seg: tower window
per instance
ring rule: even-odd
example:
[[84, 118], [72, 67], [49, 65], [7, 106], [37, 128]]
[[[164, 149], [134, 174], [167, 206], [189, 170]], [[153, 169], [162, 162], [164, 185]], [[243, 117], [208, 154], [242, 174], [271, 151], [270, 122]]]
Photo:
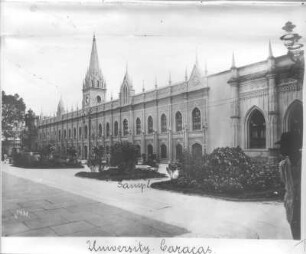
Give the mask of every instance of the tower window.
[[99, 96], [96, 97], [97, 103], [101, 103], [101, 97]]

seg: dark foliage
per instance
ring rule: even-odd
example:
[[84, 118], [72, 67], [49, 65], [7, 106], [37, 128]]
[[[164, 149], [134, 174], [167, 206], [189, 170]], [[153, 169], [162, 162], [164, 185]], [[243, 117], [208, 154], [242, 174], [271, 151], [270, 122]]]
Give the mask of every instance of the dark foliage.
[[134, 145], [128, 142], [121, 142], [119, 143], [115, 143], [111, 148], [111, 157], [110, 162], [111, 166], [115, 166], [119, 168], [121, 170], [127, 172], [133, 171], [137, 162], [138, 155], [138, 151], [137, 146]]
[[226, 147], [224, 148], [216, 148], [211, 154], [203, 156], [200, 160], [194, 160], [191, 154], [185, 152], [180, 163], [169, 165], [169, 168], [180, 170], [180, 177], [171, 184], [181, 189], [196, 189], [206, 193], [233, 194], [264, 192], [268, 191], [274, 195], [282, 195], [284, 191], [281, 183], [277, 165], [270, 165], [265, 163], [252, 161], [239, 147], [233, 148]]
[[6, 95], [4, 91], [2, 91], [2, 134], [7, 140], [7, 138], [16, 137], [21, 130], [19, 130], [19, 125], [24, 121], [25, 111], [26, 106], [23, 100], [18, 94], [12, 95]]
[[79, 177], [90, 178], [100, 180], [113, 181], [134, 180], [158, 178], [160, 178], [167, 177], [165, 176], [167, 175], [156, 172], [157, 171], [145, 170], [136, 168], [131, 172], [122, 171], [121, 169], [115, 168], [110, 168], [110, 169], [100, 172], [77, 172], [75, 176]]

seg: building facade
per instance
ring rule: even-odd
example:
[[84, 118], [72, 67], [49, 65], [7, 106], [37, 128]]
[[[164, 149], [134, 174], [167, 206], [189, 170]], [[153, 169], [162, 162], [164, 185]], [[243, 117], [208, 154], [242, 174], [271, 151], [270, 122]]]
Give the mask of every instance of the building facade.
[[287, 54], [277, 58], [273, 56], [270, 43], [266, 60], [237, 68], [233, 54], [232, 65], [230, 69], [220, 73], [208, 75], [206, 70], [202, 73], [196, 60], [189, 78], [185, 73], [185, 79], [180, 82], [172, 83], [169, 77], [169, 83], [162, 87], [155, 85], [155, 89], [137, 94], [136, 95], [127, 69], [119, 93], [119, 99], [106, 101], [106, 84], [99, 64], [96, 41], [94, 36], [88, 71], [83, 82], [83, 94], [82, 109], [71, 112], [64, 112], [62, 99], [59, 103], [56, 117], [40, 120], [38, 125], [39, 131], [37, 142], [37, 148], [51, 143], [56, 145], [58, 151], [64, 151], [69, 147], [76, 147], [80, 158], [86, 159], [92, 147], [102, 145], [109, 148], [114, 142], [128, 141], [137, 145], [140, 154], [156, 154], [162, 161], [172, 161], [179, 157], [184, 149], [188, 150], [197, 156], [207, 153], [218, 147], [230, 146], [234, 147], [239, 146], [250, 156], [273, 157], [278, 153], [276, 143], [283, 131], [296, 130], [302, 133], [303, 125], [303, 115], [302, 98], [304, 63], [294, 63]]

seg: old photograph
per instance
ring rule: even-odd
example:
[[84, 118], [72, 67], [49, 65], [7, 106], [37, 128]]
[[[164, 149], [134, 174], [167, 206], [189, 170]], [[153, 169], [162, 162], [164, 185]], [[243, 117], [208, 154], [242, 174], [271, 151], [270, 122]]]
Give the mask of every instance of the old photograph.
[[238, 4], [194, 2], [172, 3], [119, 3], [103, 2], [84, 3], [18, 2], [8, 1], [2, 3], [2, 67], [1, 71], [2, 109], [2, 237], [117, 237], [261, 239], [301, 240], [301, 189], [303, 121], [304, 44], [306, 26], [305, 6], [293, 3], [277, 3]]

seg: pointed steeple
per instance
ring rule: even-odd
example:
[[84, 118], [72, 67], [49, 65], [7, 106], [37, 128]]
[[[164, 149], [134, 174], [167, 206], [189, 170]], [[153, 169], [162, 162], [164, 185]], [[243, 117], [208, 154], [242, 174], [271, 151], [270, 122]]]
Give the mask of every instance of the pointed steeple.
[[269, 41], [269, 58], [273, 58], [273, 53], [270, 39]]
[[143, 79], [143, 84], [142, 91], [144, 94], [145, 90], [144, 81]]
[[65, 111], [63, 102], [62, 97], [61, 95], [58, 105], [57, 110], [57, 116], [59, 116], [63, 114], [64, 114]]
[[99, 64], [97, 48], [96, 43], [96, 39], [94, 34], [93, 39], [92, 48], [91, 52], [89, 68], [89, 71], [96, 73], [98, 73], [100, 69]]
[[189, 78], [189, 81], [194, 79], [198, 80], [200, 79], [202, 75], [201, 71], [199, 67], [198, 58], [196, 54], [196, 57], [194, 65]]
[[185, 81], [188, 81], [188, 78], [187, 67], [185, 69]]
[[231, 69], [237, 68], [236, 67], [235, 60], [235, 56], [233, 51], [232, 56], [232, 62]]
[[97, 88], [106, 89], [106, 84], [100, 68], [98, 56], [98, 54], [95, 34], [93, 37], [92, 48], [90, 58], [89, 65], [84, 82], [83, 83], [83, 88], [90, 88], [92, 87]]
[[169, 72], [169, 81], [168, 82], [170, 86], [172, 83], [171, 76], [171, 72]]
[[205, 60], [205, 70], [204, 71], [206, 77], [208, 74], [207, 66], [207, 62]]
[[196, 66], [198, 66], [198, 50], [196, 49], [195, 63]]
[[158, 87], [157, 81], [157, 77], [155, 77], [155, 89], [159, 88]]
[[123, 82], [124, 84], [125, 82], [130, 86], [132, 86], [132, 82], [129, 75], [128, 68], [128, 63], [126, 63], [126, 68], [124, 77]]

